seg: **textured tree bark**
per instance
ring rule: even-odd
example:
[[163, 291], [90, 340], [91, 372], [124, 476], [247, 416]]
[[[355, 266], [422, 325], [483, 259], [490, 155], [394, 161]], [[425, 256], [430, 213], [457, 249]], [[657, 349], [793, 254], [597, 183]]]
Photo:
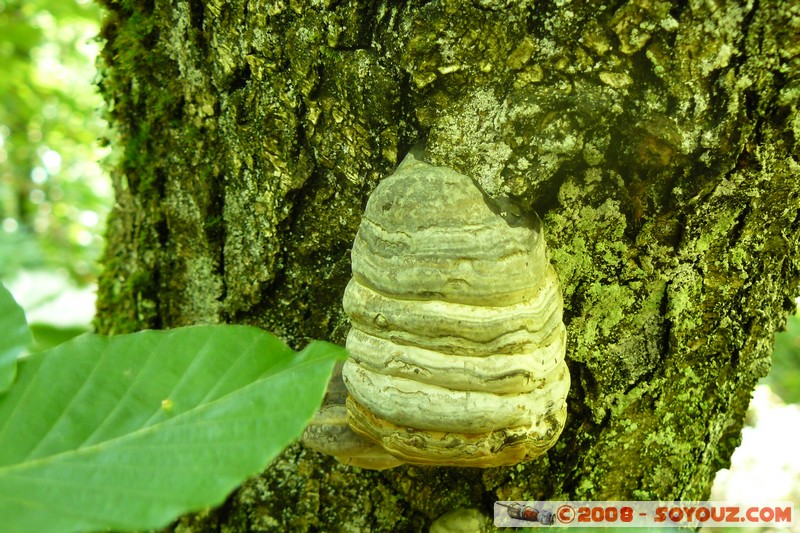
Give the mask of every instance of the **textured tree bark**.
[[106, 99], [116, 155], [110, 166], [118, 200], [111, 216], [96, 326], [103, 334], [216, 322], [253, 324], [275, 332], [297, 347], [314, 337], [342, 342], [347, 326], [339, 302], [349, 275], [349, 250], [367, 195], [415, 143], [424, 143], [427, 159], [474, 177], [491, 196], [507, 196], [542, 216], [552, 260], [564, 290], [571, 386], [567, 427], [556, 446], [538, 460], [509, 469], [399, 468], [380, 473], [359, 471], [294, 444], [262, 475], [247, 482], [220, 509], [182, 518], [175, 530], [421, 530], [448, 510], [476, 508], [487, 522], [495, 499], [701, 499], [707, 497], [716, 472], [729, 464], [755, 382], [768, 371], [774, 331], [782, 326], [798, 287], [800, 227], [800, 8], [792, 2], [691, 1], [685, 7], [657, 0], [604, 3], [487, 0], [391, 2], [387, 0], [302, 1], [102, 0], [107, 9], [100, 86]]

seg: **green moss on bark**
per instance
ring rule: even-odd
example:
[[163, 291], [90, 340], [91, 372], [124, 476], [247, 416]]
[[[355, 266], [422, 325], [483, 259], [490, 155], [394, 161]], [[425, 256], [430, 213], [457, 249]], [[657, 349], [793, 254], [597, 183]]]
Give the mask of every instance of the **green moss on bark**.
[[551, 257], [564, 289], [571, 382], [568, 426], [548, 455], [517, 467], [482, 470], [400, 468], [382, 473], [362, 472], [294, 445], [261, 476], [248, 482], [219, 510], [183, 518], [174, 530], [420, 530], [453, 508], [475, 508], [488, 515], [493, 499], [702, 499], [736, 447], [752, 387], [768, 368], [773, 332], [781, 326], [799, 281], [800, 189], [796, 159], [800, 144], [797, 29], [800, 17], [796, 9], [732, 2], [717, 6], [634, 0], [597, 6], [496, 1], [374, 2], [108, 2], [101, 83], [118, 153], [111, 169], [117, 192], [100, 290], [98, 328], [108, 333], [202, 322], [243, 322], [271, 329], [296, 346], [313, 337], [341, 341], [348, 327], [338, 305], [349, 274], [349, 250], [367, 195], [416, 142], [424, 143], [428, 159], [473, 176], [491, 196], [506, 196], [542, 216]]

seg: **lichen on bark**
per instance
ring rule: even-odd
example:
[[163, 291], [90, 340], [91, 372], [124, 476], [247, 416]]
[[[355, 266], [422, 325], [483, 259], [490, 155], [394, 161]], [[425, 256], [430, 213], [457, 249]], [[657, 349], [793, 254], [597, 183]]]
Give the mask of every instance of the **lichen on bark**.
[[483, 470], [403, 467], [382, 473], [359, 471], [293, 445], [260, 477], [250, 480], [220, 509], [182, 519], [175, 530], [323, 529], [368, 530], [421, 529], [451, 509], [478, 509], [488, 517], [493, 499], [702, 499], [736, 447], [752, 387], [768, 369], [773, 333], [782, 326], [798, 285], [800, 103], [800, 8], [788, 4], [635, 0], [596, 5], [482, 0], [301, 2], [297, 1], [105, 0], [104, 49], [100, 80], [117, 155], [110, 168], [117, 193], [99, 295], [97, 328], [110, 333], [205, 322], [244, 322], [275, 331], [296, 347], [315, 337], [341, 342], [348, 327], [338, 304], [349, 274], [349, 250], [367, 195], [415, 143], [423, 144], [428, 160], [472, 176], [491, 196], [506, 197], [540, 215], [564, 292], [572, 389], [568, 424], [559, 442], [545, 457], [516, 467]]

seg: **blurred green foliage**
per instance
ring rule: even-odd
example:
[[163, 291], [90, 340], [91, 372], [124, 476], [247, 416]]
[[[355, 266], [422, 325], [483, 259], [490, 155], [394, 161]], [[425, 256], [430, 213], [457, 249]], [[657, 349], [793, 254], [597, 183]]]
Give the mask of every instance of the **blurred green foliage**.
[[101, 172], [98, 161], [102, 154], [95, 141], [103, 135], [104, 127], [96, 112], [102, 101], [93, 84], [100, 10], [91, 0], [0, 0], [0, 175], [0, 279], [10, 279], [21, 269], [63, 270], [78, 284], [94, 281], [97, 274], [96, 260], [102, 245], [103, 226], [111, 197], [109, 180]]
[[776, 334], [774, 350], [772, 360], [772, 367], [769, 373], [763, 380], [785, 403], [800, 403], [800, 317], [793, 315], [788, 318], [786, 330]]

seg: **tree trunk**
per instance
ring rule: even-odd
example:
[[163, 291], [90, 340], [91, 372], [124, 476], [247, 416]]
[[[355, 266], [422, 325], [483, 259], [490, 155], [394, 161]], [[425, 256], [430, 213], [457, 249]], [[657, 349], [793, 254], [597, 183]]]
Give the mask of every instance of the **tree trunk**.
[[349, 251], [367, 196], [415, 144], [423, 144], [429, 161], [474, 177], [490, 196], [507, 196], [542, 217], [551, 257], [563, 289], [568, 336], [567, 359], [572, 379], [567, 426], [555, 447], [536, 461], [508, 468], [476, 469], [400, 467], [379, 473], [351, 468], [295, 444], [260, 476], [245, 483], [220, 509], [182, 518], [178, 530], [421, 530], [449, 510], [472, 507], [489, 520], [493, 500], [569, 499], [686, 500], [707, 498], [716, 472], [730, 463], [755, 382], [768, 371], [774, 332], [783, 326], [799, 282], [800, 193], [800, 8], [779, 2], [691, 1], [683, 8], [661, 0], [633, 0], [604, 7], [582, 2], [413, 0], [402, 4], [385, 0], [209, 0], [102, 0], [107, 8], [100, 85], [106, 99], [116, 156], [110, 168], [116, 191], [99, 294], [97, 327], [103, 334], [216, 322], [253, 324], [274, 332], [298, 348], [314, 337], [342, 343], [348, 326], [339, 302], [350, 273]]

